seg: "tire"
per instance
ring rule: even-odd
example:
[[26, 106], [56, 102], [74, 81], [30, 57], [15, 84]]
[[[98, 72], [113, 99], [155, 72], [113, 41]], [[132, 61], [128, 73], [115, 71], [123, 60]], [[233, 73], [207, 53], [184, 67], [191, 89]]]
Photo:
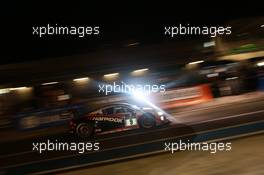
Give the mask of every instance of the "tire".
[[93, 123], [81, 123], [77, 125], [76, 131], [77, 135], [81, 138], [88, 138], [92, 136], [94, 132], [94, 128], [92, 124]]
[[139, 122], [140, 128], [144, 129], [148, 129], [152, 128], [156, 126], [156, 122], [155, 118], [152, 114], [148, 113], [147, 113], [145, 114], [144, 114], [140, 117]]

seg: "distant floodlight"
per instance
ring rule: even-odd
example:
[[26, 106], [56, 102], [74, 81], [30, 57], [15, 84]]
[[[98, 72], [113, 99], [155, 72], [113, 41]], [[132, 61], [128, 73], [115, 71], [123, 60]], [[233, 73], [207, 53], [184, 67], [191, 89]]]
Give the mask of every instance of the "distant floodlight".
[[215, 77], [219, 76], [219, 73], [213, 73], [205, 75], [209, 78]]
[[264, 28], [264, 24], [263, 23], [260, 27]]
[[41, 85], [51, 85], [59, 83], [57, 82], [50, 82], [46, 83], [42, 83]]
[[144, 72], [150, 70], [147, 68], [142, 69], [134, 70], [133, 73], [135, 73]]
[[11, 91], [22, 90], [26, 90], [31, 88], [29, 87], [17, 87], [15, 88], [10, 88]]
[[208, 48], [206, 47], [211, 47], [216, 45], [215, 41], [211, 41], [203, 43], [203, 47]]
[[133, 46], [141, 44], [138, 42], [134, 42], [136, 43], [131, 43], [126, 46]]
[[148, 71], [150, 69], [146, 68], [142, 68], [144, 69], [140, 69], [132, 71], [131, 74], [134, 76], [139, 76], [145, 74], [147, 70]]
[[231, 78], [226, 78], [226, 80], [231, 80], [238, 79], [238, 77], [229, 77]]
[[109, 74], [105, 74], [104, 77], [109, 78], [115, 77], [119, 75], [119, 73], [111, 73]]
[[84, 78], [78, 78], [72, 80], [75, 82], [84, 82], [89, 80], [89, 78], [87, 77], [82, 77]]
[[197, 61], [188, 63], [190, 65], [199, 64], [205, 62], [202, 60]]

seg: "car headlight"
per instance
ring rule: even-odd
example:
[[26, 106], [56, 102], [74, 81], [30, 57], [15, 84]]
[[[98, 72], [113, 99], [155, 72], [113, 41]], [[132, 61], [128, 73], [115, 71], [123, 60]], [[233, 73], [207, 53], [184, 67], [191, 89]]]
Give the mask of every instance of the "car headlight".
[[162, 116], [164, 113], [160, 111], [159, 111], [156, 113], [160, 116]]

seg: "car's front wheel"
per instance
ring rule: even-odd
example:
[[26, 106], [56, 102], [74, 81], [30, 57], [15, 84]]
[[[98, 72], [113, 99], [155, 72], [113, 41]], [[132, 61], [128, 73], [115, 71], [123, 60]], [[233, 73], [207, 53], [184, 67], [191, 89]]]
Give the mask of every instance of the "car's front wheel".
[[92, 136], [94, 131], [94, 128], [92, 124], [90, 123], [81, 123], [77, 125], [76, 131], [77, 135], [81, 138], [87, 138]]
[[142, 115], [139, 120], [140, 127], [144, 129], [149, 129], [155, 127], [156, 123], [155, 118], [152, 114], [148, 113], [147, 113], [143, 115]]

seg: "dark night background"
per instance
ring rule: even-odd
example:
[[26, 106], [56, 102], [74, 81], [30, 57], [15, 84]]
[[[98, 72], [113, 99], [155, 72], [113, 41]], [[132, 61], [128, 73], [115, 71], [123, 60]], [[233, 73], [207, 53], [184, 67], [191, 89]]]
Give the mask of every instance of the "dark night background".
[[[31, 2], [13, 1], [2, 3], [1, 16], [3, 17], [2, 22], [2, 51], [0, 64], [21, 62], [46, 58], [89, 53], [99, 49], [107, 49], [123, 47], [126, 44], [140, 41], [141, 44], [148, 44], [162, 41], [161, 37], [164, 31], [163, 26], [167, 24], [175, 25], [179, 24], [206, 25], [219, 25], [228, 20], [252, 16], [257, 16], [264, 12], [261, 6], [251, 2], [246, 5], [243, 1], [232, 4], [228, 4], [224, 2], [220, 4], [213, 2], [201, 4], [200, 2], [196, 3], [186, 2], [186, 4], [175, 2], [175, 6], [165, 2], [152, 8], [149, 4], [144, 4], [133, 5], [127, 4], [125, 9], [122, 4], [100, 5], [94, 5], [87, 1], [85, 2], [76, 1], [72, 2], [52, 2], [44, 1], [38, 4]], [[88, 26], [99, 25], [101, 35], [82, 38], [66, 36], [52, 36], [40, 38], [32, 35], [32, 26], [46, 25], [51, 24], [79, 26], [78, 25]], [[190, 38], [178, 38], [179, 42], [182, 39], [191, 39]], [[211, 3], [214, 7], [206, 6]]]

